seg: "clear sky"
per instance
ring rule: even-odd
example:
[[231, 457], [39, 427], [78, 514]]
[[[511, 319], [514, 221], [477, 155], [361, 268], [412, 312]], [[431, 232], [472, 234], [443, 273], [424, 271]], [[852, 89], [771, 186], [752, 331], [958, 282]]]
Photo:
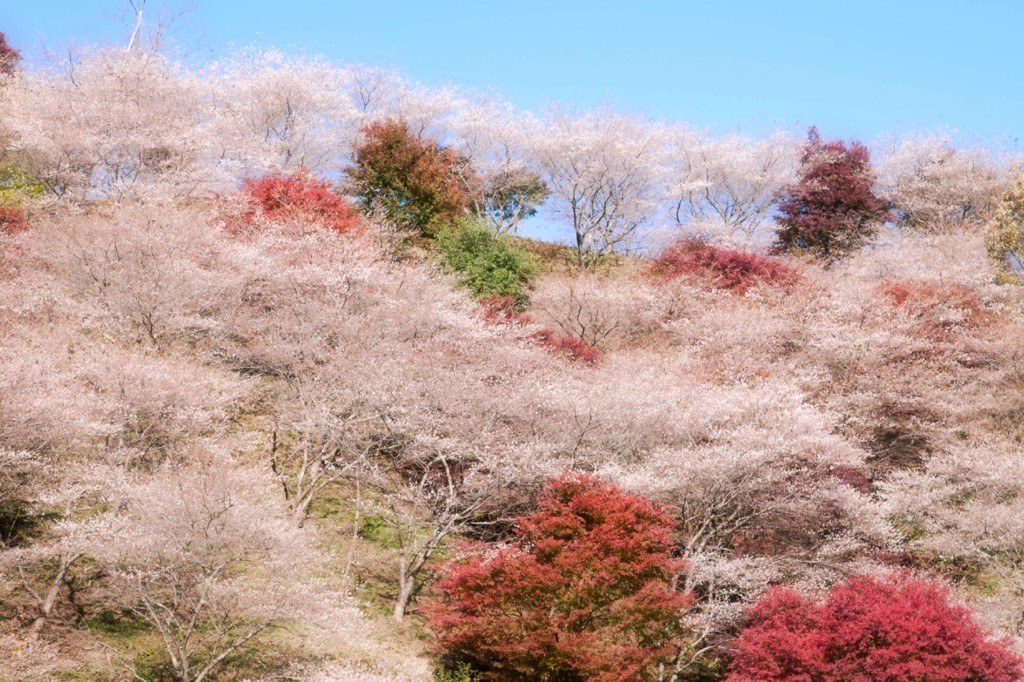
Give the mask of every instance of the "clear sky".
[[[222, 54], [227, 46], [256, 44], [322, 55], [341, 62], [361, 62], [393, 66], [422, 83], [490, 87], [521, 108], [536, 109], [553, 100], [585, 108], [605, 103], [657, 117], [688, 121], [722, 130], [739, 127], [755, 133], [763, 128], [819, 126], [824, 136], [872, 139], [883, 132], [940, 126], [983, 138], [1024, 139], [1024, 0], [707, 1], [497, 0], [359, 0], [196, 0], [179, 37], [197, 58]], [[0, 0], [0, 27], [13, 45], [33, 55], [42, 43], [58, 48], [69, 42], [126, 41], [126, 0]], [[148, 14], [155, 16], [160, 0], [149, 0]]]

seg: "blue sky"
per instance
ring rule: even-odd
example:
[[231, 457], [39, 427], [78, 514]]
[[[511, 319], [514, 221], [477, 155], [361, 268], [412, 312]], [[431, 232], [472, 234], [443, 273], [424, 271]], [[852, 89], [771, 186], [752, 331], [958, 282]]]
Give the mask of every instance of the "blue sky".
[[[338, 61], [354, 61], [394, 66], [423, 83], [490, 87], [521, 108], [536, 109], [553, 100], [585, 108], [605, 103], [657, 117], [684, 120], [722, 130], [740, 127], [755, 133], [763, 128], [819, 126], [825, 136], [870, 140], [882, 132], [941, 126], [982, 138], [1024, 139], [1024, 64], [1020, 50], [1024, 3], [1009, 0], [849, 1], [788, 2], [781, 0], [700, 2], [568, 0], [468, 1], [322, 1], [196, 0], [179, 37], [196, 59], [220, 54], [230, 45], [257, 44], [322, 55]], [[33, 55], [43, 42], [58, 49], [73, 39], [78, 43], [124, 41], [126, 0], [53, 0], [35, 3], [3, 1], [0, 26], [12, 44]], [[155, 15], [160, 0], [149, 0], [149, 12]]]

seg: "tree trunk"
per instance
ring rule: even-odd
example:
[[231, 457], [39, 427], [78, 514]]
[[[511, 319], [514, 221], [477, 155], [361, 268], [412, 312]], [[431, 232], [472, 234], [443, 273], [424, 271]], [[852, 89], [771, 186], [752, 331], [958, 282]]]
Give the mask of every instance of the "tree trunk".
[[79, 554], [66, 554], [61, 556], [57, 572], [52, 581], [45, 598], [39, 602], [40, 615], [33, 621], [30, 629], [29, 640], [36, 641], [42, 628], [47, 621], [58, 598], [60, 589], [64, 582], [71, 565], [82, 555]]
[[413, 576], [406, 577], [404, 576], [400, 579], [399, 592], [394, 609], [393, 616], [396, 621], [401, 622], [405, 614], [409, 602], [411, 598], [415, 581]]

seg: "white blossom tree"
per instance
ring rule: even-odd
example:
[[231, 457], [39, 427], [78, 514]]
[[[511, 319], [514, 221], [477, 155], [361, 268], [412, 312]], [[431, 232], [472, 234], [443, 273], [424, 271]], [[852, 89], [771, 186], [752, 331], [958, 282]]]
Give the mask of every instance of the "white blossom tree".
[[707, 131], [678, 128], [673, 147], [673, 169], [668, 178], [667, 190], [670, 197], [672, 214], [677, 226], [696, 236], [732, 245], [747, 246], [761, 245], [771, 237], [769, 225], [778, 193], [797, 178], [799, 144], [791, 134], [780, 131], [759, 139], [753, 139], [735, 132], [716, 138]]
[[496, 234], [516, 233], [521, 222], [534, 215], [549, 193], [542, 179], [528, 165], [529, 138], [528, 119], [517, 111], [508, 103], [493, 97], [462, 97], [455, 100], [451, 116], [447, 123], [452, 148], [469, 161], [466, 168], [481, 183], [480, 191], [473, 196], [472, 211], [487, 221]]
[[210, 120], [203, 81], [178, 63], [151, 51], [98, 50], [81, 56], [72, 55], [62, 68], [26, 72], [3, 90], [11, 150], [22, 168], [54, 195], [79, 199], [154, 196], [189, 196], [216, 180], [218, 168], [211, 155]]
[[314, 556], [286, 518], [274, 512], [270, 478], [261, 473], [215, 460], [199, 468], [161, 471], [151, 478], [135, 481], [128, 479], [111, 493], [118, 505], [116, 529], [97, 551], [115, 576], [124, 604], [158, 632], [177, 681], [200, 682], [210, 678], [228, 656], [254, 643], [260, 635], [301, 615], [304, 609], [314, 610], [317, 597], [301, 574], [311, 568]]
[[649, 226], [656, 213], [665, 162], [667, 131], [663, 125], [638, 118], [600, 110], [576, 116], [554, 109], [545, 118], [534, 123], [531, 132], [533, 162], [550, 191], [548, 206], [553, 216], [569, 225], [574, 233], [573, 247], [578, 267], [583, 268], [593, 265], [601, 255], [616, 251], [631, 252], [640, 246], [645, 228]]
[[955, 148], [952, 136], [937, 133], [929, 135], [912, 134], [893, 142], [885, 148], [876, 166], [882, 191], [892, 199], [904, 225], [917, 229], [940, 231], [958, 227], [968, 227], [984, 223], [993, 211], [1001, 184], [1002, 169], [991, 151], [982, 147]]
[[292, 57], [275, 50], [240, 52], [207, 68], [205, 75], [215, 117], [216, 140], [222, 157], [237, 175], [286, 171], [302, 168], [325, 171], [338, 169], [347, 157], [363, 115], [345, 90], [350, 84], [347, 71], [321, 59]]

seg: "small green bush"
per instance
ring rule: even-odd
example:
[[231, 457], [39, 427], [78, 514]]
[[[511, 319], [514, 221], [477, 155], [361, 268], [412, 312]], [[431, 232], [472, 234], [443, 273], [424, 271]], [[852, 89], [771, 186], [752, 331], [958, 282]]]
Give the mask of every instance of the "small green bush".
[[528, 299], [527, 293], [538, 267], [536, 258], [507, 238], [495, 236], [487, 227], [476, 221], [467, 220], [457, 225], [441, 229], [436, 236], [436, 242], [446, 268], [461, 275], [461, 282], [479, 298], [493, 295], [514, 297], [518, 306], [523, 307]]
[[478, 682], [480, 678], [478, 674], [466, 663], [462, 663], [453, 668], [446, 667], [442, 665], [435, 670], [435, 682]]
[[0, 206], [15, 207], [42, 196], [46, 191], [45, 186], [33, 179], [28, 173], [13, 165], [4, 165], [0, 164]]

